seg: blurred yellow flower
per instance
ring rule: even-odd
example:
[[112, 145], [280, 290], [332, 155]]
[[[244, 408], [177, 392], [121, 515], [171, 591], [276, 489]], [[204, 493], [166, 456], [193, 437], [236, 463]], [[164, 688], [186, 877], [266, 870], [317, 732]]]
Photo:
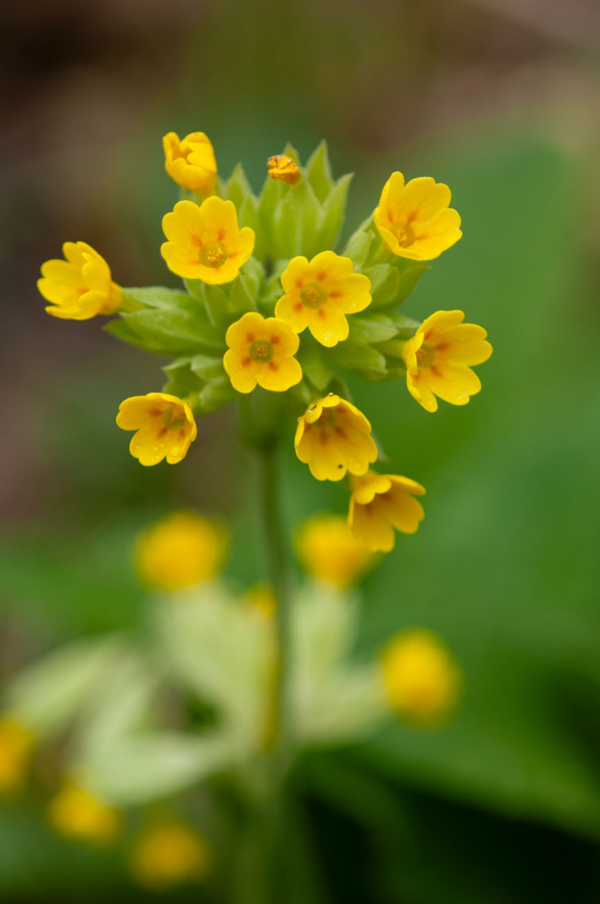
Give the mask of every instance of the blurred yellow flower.
[[333, 514], [316, 515], [307, 521], [298, 533], [296, 544], [298, 554], [303, 566], [309, 574], [325, 582], [344, 589], [357, 583], [374, 561], [374, 556], [370, 554], [363, 544], [357, 540], [348, 526], [347, 519]]
[[395, 539], [394, 528], [405, 533], [414, 533], [418, 529], [419, 523], [424, 517], [423, 507], [412, 495], [423, 495], [426, 491], [421, 485], [405, 477], [396, 475], [382, 475], [370, 470], [365, 475], [351, 478], [352, 493], [349, 510], [348, 523], [356, 538], [372, 552], [380, 551], [388, 552], [394, 547]]
[[430, 177], [422, 177], [411, 180], [406, 184], [402, 173], [394, 172], [384, 187], [378, 207], [374, 213], [374, 222], [384, 242], [392, 253], [401, 257], [417, 260], [433, 260], [458, 241], [462, 235], [460, 229], [461, 219], [456, 210], [449, 208], [451, 193], [448, 187]]
[[351, 474], [361, 475], [368, 471], [369, 464], [377, 460], [377, 447], [371, 435], [371, 425], [364, 415], [355, 406], [333, 393], [329, 393], [326, 397], [310, 406], [302, 417], [298, 418], [298, 426], [295, 437], [295, 446], [297, 457], [309, 466], [311, 473], [316, 479], [337, 481], [342, 479], [348, 470]]
[[276, 598], [272, 585], [262, 582], [254, 585], [247, 592], [247, 597], [253, 611], [257, 613], [264, 618], [268, 619], [272, 618], [276, 610]]
[[161, 253], [171, 271], [182, 277], [201, 280], [208, 284], [224, 284], [232, 281], [238, 276], [240, 268], [252, 256], [255, 240], [254, 231], [248, 227], [239, 229], [236, 209], [232, 201], [212, 196], [199, 205], [191, 201], [179, 201], [172, 211], [163, 217], [163, 230], [168, 241], [162, 244]]
[[267, 390], [281, 392], [300, 382], [302, 378], [302, 371], [299, 362], [294, 358], [299, 346], [299, 338], [286, 322], [274, 317], [265, 318], [257, 312], [248, 312], [227, 329], [226, 340], [229, 350], [224, 354], [223, 364], [234, 388], [241, 393], [249, 393], [258, 385]]
[[353, 273], [353, 261], [349, 258], [340, 256], [331, 251], [324, 251], [315, 256], [310, 262], [303, 256], [293, 258], [280, 278], [285, 293], [276, 305], [275, 314], [287, 322], [297, 334], [308, 328], [316, 340], [326, 347], [333, 347], [340, 341], [347, 339], [349, 332], [348, 322], [345, 315], [362, 311], [371, 303], [370, 280], [365, 275]]
[[51, 824], [58, 833], [72, 839], [81, 841], [94, 845], [104, 845], [112, 842], [120, 830], [121, 824], [118, 812], [89, 792], [74, 784], [66, 783], [51, 801], [48, 808], [48, 817]]
[[282, 154], [269, 157], [267, 163], [269, 178], [282, 180], [291, 185], [295, 185], [298, 181], [301, 175], [300, 170], [292, 158]]
[[440, 638], [431, 632], [421, 629], [403, 631], [392, 639], [383, 651], [381, 663], [383, 680], [391, 706], [400, 713], [418, 722], [427, 723], [435, 722], [448, 713], [457, 703], [462, 682], [462, 673], [457, 663]]
[[213, 191], [217, 174], [217, 166], [212, 145], [205, 133], [201, 132], [191, 133], [181, 140], [175, 132], [170, 132], [162, 138], [165, 156], [165, 169], [177, 184], [191, 191], [204, 195], [209, 195]]
[[45, 309], [50, 315], [63, 319], [86, 320], [99, 314], [110, 315], [119, 309], [122, 297], [122, 289], [111, 280], [111, 272], [107, 263], [95, 250], [82, 241], [76, 243], [66, 242], [63, 246], [64, 261], [56, 259], [45, 262], [41, 268], [42, 277], [37, 284], [41, 295], [52, 304]]
[[7, 716], [0, 719], [0, 792], [11, 790], [17, 787], [21, 782], [29, 766], [34, 740], [32, 733], [17, 721]]
[[136, 569], [142, 581], [151, 587], [171, 591], [195, 585], [211, 579], [220, 571], [227, 551], [228, 535], [225, 528], [194, 512], [183, 511], [170, 514], [142, 532], [137, 543], [135, 557]]
[[135, 839], [130, 855], [130, 866], [133, 876], [141, 885], [157, 891], [166, 890], [181, 883], [200, 880], [205, 877], [209, 870], [212, 858], [211, 850], [207, 840], [192, 827], [175, 819], [148, 826]]
[[474, 324], [462, 324], [465, 315], [461, 310], [449, 311], [438, 311], [425, 320], [417, 330], [415, 336], [406, 342], [402, 353], [407, 367], [407, 385], [411, 394], [427, 411], [435, 412], [438, 407], [436, 396], [454, 405], [464, 405], [470, 401], [470, 396], [480, 392], [481, 382], [469, 366], [484, 363], [492, 353], [492, 345], [486, 341], [487, 333], [483, 328]]
[[130, 442], [130, 453], [145, 466], [153, 466], [165, 458], [169, 464], [176, 464], [184, 458], [191, 444], [197, 436], [197, 426], [191, 409], [187, 403], [175, 396], [158, 392], [153, 392], [143, 396], [130, 397], [121, 403], [116, 422], [121, 429], [137, 431]]

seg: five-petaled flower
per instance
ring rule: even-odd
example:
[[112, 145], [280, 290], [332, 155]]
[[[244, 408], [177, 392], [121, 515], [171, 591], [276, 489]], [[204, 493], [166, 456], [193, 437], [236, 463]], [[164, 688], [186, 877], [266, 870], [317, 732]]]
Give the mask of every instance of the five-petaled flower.
[[349, 510], [348, 523], [354, 534], [371, 552], [381, 551], [388, 552], [394, 547], [395, 539], [394, 528], [408, 534], [416, 532], [420, 522], [424, 517], [423, 508], [413, 496], [425, 494], [425, 489], [419, 484], [405, 477], [396, 475], [381, 475], [373, 471], [369, 471], [363, 476], [351, 478], [352, 493]]
[[345, 315], [362, 311], [371, 303], [370, 280], [366, 275], [353, 273], [353, 263], [350, 258], [342, 257], [331, 251], [325, 251], [318, 254], [309, 262], [306, 257], [300, 256], [293, 258], [281, 276], [281, 280], [285, 294], [277, 303], [275, 311], [277, 316], [287, 321], [296, 333], [300, 333], [308, 327], [316, 340], [326, 347], [332, 347], [349, 336], [349, 326]]
[[228, 534], [222, 525], [213, 522], [193, 511], [181, 511], [171, 513], [145, 530], [138, 539], [135, 558], [137, 572], [144, 583], [155, 588], [171, 591], [189, 587], [209, 580], [215, 576], [221, 568], [228, 547]]
[[193, 192], [206, 196], [213, 191], [217, 174], [217, 166], [212, 145], [205, 133], [201, 132], [191, 133], [181, 140], [175, 132], [170, 132], [162, 138], [165, 156], [165, 169], [175, 182]]
[[347, 519], [341, 516], [332, 514], [321, 514], [309, 519], [303, 526], [297, 537], [296, 546], [299, 557], [306, 571], [320, 580], [343, 589], [351, 586], [357, 583], [374, 561], [374, 558], [360, 541], [354, 536], [347, 523]]
[[390, 705], [402, 715], [422, 724], [435, 723], [452, 709], [458, 698], [462, 681], [462, 674], [459, 666], [440, 638], [431, 632], [423, 629], [410, 629], [395, 636], [384, 649], [381, 660], [382, 677]]
[[105, 845], [112, 841], [120, 830], [121, 822], [118, 812], [89, 791], [71, 782], [67, 782], [58, 792], [48, 806], [48, 819], [58, 833], [67, 837], [94, 845]]
[[454, 405], [468, 404], [471, 395], [478, 393], [481, 388], [481, 381], [469, 366], [484, 363], [492, 353], [492, 345], [486, 341], [487, 332], [476, 324], [462, 324], [465, 314], [460, 310], [436, 312], [424, 321], [410, 340], [404, 345], [403, 355], [407, 368], [407, 385], [411, 394], [427, 411], [435, 412], [438, 407], [436, 396]]
[[299, 168], [291, 157], [282, 154], [269, 157], [267, 163], [269, 178], [282, 180], [291, 185], [295, 185], [299, 180], [301, 173]]
[[165, 458], [169, 464], [175, 464], [184, 458], [192, 442], [197, 437], [197, 427], [190, 405], [175, 396], [159, 392], [151, 392], [144, 396], [131, 397], [122, 402], [117, 417], [117, 425], [124, 430], [137, 430], [130, 443], [130, 451], [133, 457], [138, 458], [142, 465], [147, 466], [155, 465]]
[[63, 246], [64, 260], [55, 259], [45, 262], [41, 268], [42, 277], [37, 284], [41, 295], [52, 304], [45, 309], [51, 315], [62, 319], [85, 320], [100, 314], [110, 315], [119, 309], [122, 297], [122, 289], [111, 280], [111, 272], [107, 263], [95, 250], [82, 241], [76, 243], [66, 242]]
[[176, 204], [173, 211], [163, 217], [163, 230], [168, 240], [161, 247], [161, 253], [171, 271], [184, 278], [198, 279], [210, 284], [222, 284], [230, 282], [236, 278], [240, 269], [253, 253], [255, 239], [254, 231], [248, 227], [239, 228], [236, 208], [232, 201], [213, 196], [208, 198], [200, 205], [190, 201], [181, 201]]
[[456, 210], [449, 208], [451, 193], [448, 187], [430, 177], [420, 177], [405, 183], [403, 173], [394, 172], [384, 187], [378, 207], [374, 213], [374, 222], [384, 242], [392, 253], [401, 257], [424, 261], [434, 259], [457, 242], [463, 236], [460, 229], [461, 219]]
[[285, 321], [274, 317], [265, 318], [257, 312], [248, 312], [228, 328], [226, 335], [228, 350], [224, 355], [223, 364], [234, 388], [241, 393], [250, 393], [258, 385], [267, 390], [279, 392], [283, 392], [300, 382], [302, 378], [302, 370], [300, 364], [294, 357], [299, 347], [299, 338]]
[[371, 425], [365, 416], [353, 404], [330, 392], [326, 397], [311, 405], [298, 420], [298, 426], [295, 437], [295, 446], [297, 457], [304, 463], [308, 464], [312, 475], [319, 480], [339, 481], [349, 472], [355, 475], [367, 473], [370, 464], [377, 459], [377, 447], [371, 435]]
[[209, 870], [212, 858], [211, 850], [206, 839], [191, 826], [178, 820], [170, 819], [146, 826], [135, 840], [130, 857], [130, 865], [133, 876], [141, 884], [155, 891], [166, 890], [183, 882], [201, 880]]

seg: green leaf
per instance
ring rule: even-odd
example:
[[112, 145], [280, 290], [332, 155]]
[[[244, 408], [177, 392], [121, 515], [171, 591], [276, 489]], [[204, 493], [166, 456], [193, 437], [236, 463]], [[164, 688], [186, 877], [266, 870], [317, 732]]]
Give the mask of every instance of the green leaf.
[[350, 329], [349, 340], [361, 344], [381, 342], [392, 338], [397, 335], [398, 330], [391, 318], [382, 314], [370, 313], [365, 312], [360, 315], [351, 315], [348, 319]]
[[[216, 329], [204, 319], [205, 313], [202, 309], [193, 313], [177, 308], [164, 307], [122, 314], [122, 319], [127, 325], [141, 339], [136, 344], [155, 352], [168, 355], [182, 355], [203, 351], [218, 351], [224, 349], [224, 340]], [[113, 327], [110, 331], [117, 335], [119, 334]]]
[[323, 210], [322, 219], [320, 223], [313, 253], [333, 248], [342, 224], [344, 216], [347, 194], [353, 174], [347, 174], [338, 180], [323, 204]]
[[244, 202], [249, 196], [253, 196], [251, 187], [246, 177], [241, 163], [238, 163], [234, 169], [232, 174], [226, 185], [226, 197], [234, 203], [238, 212]]
[[152, 287], [140, 287], [123, 289], [125, 293], [139, 303], [151, 308], [174, 307], [180, 307], [185, 309], [189, 309], [193, 302], [189, 294], [181, 290], [170, 289], [162, 286], [154, 286]]
[[169, 379], [163, 388], [164, 392], [177, 396], [179, 398], [186, 399], [192, 392], [199, 392], [203, 384], [202, 378], [191, 370], [191, 364], [192, 358], [187, 357], [177, 359], [170, 364], [163, 367], [163, 370]]
[[224, 374], [223, 360], [222, 357], [215, 357], [204, 355], [195, 355], [189, 362], [191, 370], [201, 378], [208, 381], [220, 376]]
[[427, 270], [431, 269], [429, 263], [415, 261], [403, 260], [401, 264], [399, 259], [395, 265], [399, 273], [400, 280], [394, 303], [397, 306], [403, 303], [413, 291], [421, 277]]
[[313, 387], [321, 392], [323, 392], [330, 382], [334, 375], [334, 373], [327, 365], [323, 359], [320, 349], [315, 342], [303, 341], [300, 347], [297, 357], [301, 364], [304, 376], [309, 380]]
[[317, 230], [317, 224], [322, 216], [321, 208], [312, 188], [307, 181], [303, 181], [288, 191], [279, 201], [273, 215], [273, 234], [275, 238], [274, 250], [278, 258], [290, 258], [303, 253], [308, 257], [313, 257]]
[[216, 377], [208, 382], [199, 393], [193, 404], [194, 411], [198, 413], [208, 414], [222, 407], [235, 397], [236, 393], [232, 386], [228, 376], [225, 375]]
[[323, 202], [327, 197], [334, 186], [328, 154], [327, 144], [324, 139], [318, 146], [309, 159], [306, 166], [306, 176], [319, 202]]
[[359, 229], [350, 238], [343, 252], [343, 256], [349, 257], [353, 262], [356, 269], [360, 269], [367, 258], [373, 238], [372, 232]]
[[334, 361], [340, 366], [367, 378], [385, 379], [386, 363], [384, 356], [370, 345], [363, 345], [347, 340], [332, 348], [329, 353]]
[[372, 308], [376, 308], [387, 307], [394, 303], [398, 293], [400, 285], [400, 274], [397, 268], [385, 263], [383, 263], [362, 271], [371, 281]]

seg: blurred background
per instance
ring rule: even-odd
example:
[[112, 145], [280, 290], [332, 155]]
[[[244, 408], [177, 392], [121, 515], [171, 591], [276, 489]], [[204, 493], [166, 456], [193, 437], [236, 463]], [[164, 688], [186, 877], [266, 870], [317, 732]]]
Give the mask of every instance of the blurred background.
[[[356, 402], [368, 414], [395, 470], [427, 486], [426, 519], [416, 537], [405, 537], [366, 582], [358, 656], [376, 651], [388, 635], [405, 627], [423, 626], [441, 633], [465, 669], [465, 697], [454, 721], [438, 732], [394, 726], [356, 748], [307, 754], [295, 779], [306, 802], [315, 852], [330, 902], [391, 904], [538, 904], [598, 902], [600, 817], [600, 583], [598, 572], [600, 400], [598, 270], [600, 9], [594, 0], [289, 0], [277, 3], [260, 0], [28, 0], [3, 8], [1, 88], [3, 114], [0, 153], [3, 414], [1, 459], [0, 668], [3, 681], [37, 656], [71, 638], [136, 624], [143, 616], [143, 596], [131, 569], [131, 545], [141, 526], [171, 509], [192, 506], [227, 517], [236, 533], [228, 573], [247, 586], [263, 576], [254, 531], [256, 504], [230, 407], [199, 422], [199, 437], [183, 465], [143, 469], [127, 452], [129, 439], [113, 423], [121, 399], [162, 387], [161, 361], [103, 334], [100, 321], [61, 322], [47, 316], [35, 285], [41, 262], [60, 255], [62, 241], [87, 241], [108, 260], [119, 285], [178, 284], [160, 258], [161, 218], [177, 199], [177, 188], [163, 171], [162, 134], [203, 130], [211, 137], [222, 176], [241, 159], [256, 192], [264, 179], [266, 158], [291, 141], [305, 160], [322, 136], [328, 140], [335, 175], [354, 171], [345, 235], [372, 210], [392, 169], [449, 183], [464, 225], [464, 239], [426, 274], [404, 310], [421, 320], [436, 309], [458, 307], [488, 330], [495, 354], [479, 371], [485, 389], [463, 409], [442, 404], [434, 417], [414, 403], [401, 383], [355, 385]], [[0, 806], [0, 901], [138, 900], [116, 863], [58, 840], [26, 804]], [[292, 529], [317, 510], [346, 508], [344, 489], [318, 484], [289, 451], [286, 503]]]

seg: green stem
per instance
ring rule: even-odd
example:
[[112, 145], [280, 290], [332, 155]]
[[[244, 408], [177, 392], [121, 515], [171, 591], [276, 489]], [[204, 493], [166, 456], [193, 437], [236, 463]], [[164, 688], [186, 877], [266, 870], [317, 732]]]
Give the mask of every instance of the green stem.
[[265, 534], [271, 583], [276, 601], [275, 625], [276, 645], [274, 668], [271, 685], [272, 690], [267, 725], [267, 745], [275, 757], [276, 779], [277, 785], [282, 781], [289, 762], [291, 737], [289, 689], [291, 632], [289, 571], [286, 554], [285, 534], [281, 510], [279, 465], [277, 444], [271, 443], [261, 450], [262, 482], [261, 488]]

